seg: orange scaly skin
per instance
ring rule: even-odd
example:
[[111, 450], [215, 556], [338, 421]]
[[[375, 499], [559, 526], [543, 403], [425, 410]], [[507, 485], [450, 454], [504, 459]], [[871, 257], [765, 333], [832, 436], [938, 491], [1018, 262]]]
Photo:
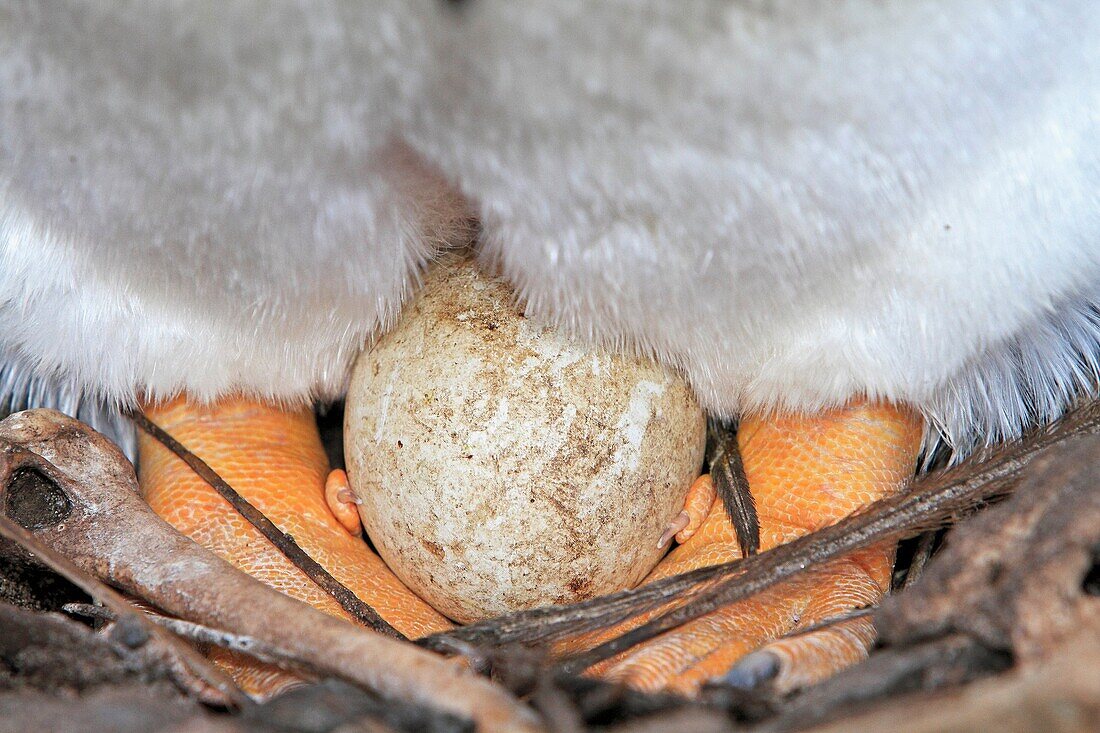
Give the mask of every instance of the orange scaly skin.
[[[747, 654], [764, 646], [779, 662], [778, 686], [788, 688], [812, 682], [863, 658], [874, 634], [869, 620], [859, 619], [774, 642], [779, 637], [857, 607], [876, 602], [888, 590], [894, 549], [891, 545], [872, 547], [839, 560], [665, 634], [594, 668], [593, 672], [644, 689], [668, 689], [690, 693], [711, 678], [722, 675]], [[903, 407], [857, 403], [809, 417], [752, 417], [742, 421], [737, 435], [743, 463], [759, 516], [763, 551], [835, 522], [878, 499], [901, 490], [912, 475], [922, 437], [921, 417]], [[699, 529], [655, 568], [648, 581], [740, 558], [735, 531], [717, 500]], [[646, 620], [642, 618], [615, 629], [615, 635]]]
[[[145, 406], [146, 415], [215, 469], [233, 488], [297, 541], [304, 550], [401, 632], [412, 638], [452, 628], [450, 622], [407, 589], [362, 540], [352, 535], [334, 516], [325, 499], [325, 484], [329, 468], [311, 409], [285, 409], [241, 398], [227, 399], [206, 408], [181, 398], [165, 404]], [[287, 559], [196, 474], [152, 438], [140, 436], [140, 481], [144, 497], [156, 512], [183, 533], [265, 583], [334, 616], [348, 618], [346, 612]], [[245, 690], [260, 695], [272, 694], [293, 678], [270, 667], [215, 650], [213, 657], [228, 666]]]

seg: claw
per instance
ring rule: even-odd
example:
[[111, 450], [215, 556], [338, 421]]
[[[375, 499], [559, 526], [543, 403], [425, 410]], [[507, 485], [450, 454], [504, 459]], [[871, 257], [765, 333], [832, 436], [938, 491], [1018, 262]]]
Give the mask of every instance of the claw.
[[675, 536], [690, 525], [690, 516], [687, 511], [681, 511], [681, 513], [669, 523], [659, 539], [657, 545], [657, 549], [662, 549], [668, 545]]
[[748, 654], [737, 662], [719, 681], [740, 689], [755, 689], [776, 677], [780, 670], [780, 661], [777, 655], [769, 651], [762, 650]]
[[344, 529], [354, 536], [360, 536], [362, 532], [362, 526], [357, 507], [362, 504], [362, 500], [351, 491], [350, 486], [346, 472], [341, 469], [334, 469], [328, 475], [325, 485], [325, 500], [331, 512]]
[[351, 492], [350, 489], [342, 488], [337, 493], [336, 497], [339, 502], [346, 503], [352, 503], [358, 506], [363, 504], [363, 500], [358, 497]]

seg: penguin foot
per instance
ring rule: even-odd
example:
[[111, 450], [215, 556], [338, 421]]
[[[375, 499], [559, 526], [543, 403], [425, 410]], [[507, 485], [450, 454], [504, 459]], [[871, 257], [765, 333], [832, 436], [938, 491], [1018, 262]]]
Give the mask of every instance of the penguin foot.
[[[594, 667], [590, 672], [642, 689], [692, 693], [708, 681], [723, 681], [745, 687], [767, 683], [782, 691], [814, 682], [864, 658], [875, 635], [869, 618], [847, 618], [848, 611], [876, 603], [889, 588], [894, 546], [875, 546], [816, 568], [749, 599], [712, 612]], [[902, 490], [914, 471], [922, 435], [921, 419], [909, 410], [888, 404], [859, 403], [811, 416], [768, 416], [743, 419], [738, 432], [739, 449], [759, 519], [761, 549], [766, 550], [835, 522], [878, 499]], [[737, 536], [721, 502], [712, 501], [709, 512], [697, 529], [680, 536], [681, 542], [650, 575], [647, 582], [740, 558]], [[688, 499], [701, 504], [709, 478], [699, 479]], [[613, 629], [613, 636], [644, 623], [650, 615]], [[688, 522], [678, 532], [693, 527], [689, 510]]]
[[[171, 402], [144, 406], [148, 417], [217, 471], [238, 492], [334, 576], [399, 631], [412, 638], [452, 628], [450, 622], [404, 586], [361, 539], [357, 507], [342, 471], [330, 471], [311, 409], [286, 408], [242, 398], [228, 399], [204, 406], [179, 397]], [[143, 495], [154, 511], [184, 534], [270, 586], [336, 617], [350, 618], [345, 610], [280, 552], [186, 464], [153, 439], [142, 434], [139, 445], [139, 478]], [[254, 695], [268, 696], [290, 684], [295, 678], [273, 668], [217, 650], [213, 658], [232, 673], [241, 687]]]

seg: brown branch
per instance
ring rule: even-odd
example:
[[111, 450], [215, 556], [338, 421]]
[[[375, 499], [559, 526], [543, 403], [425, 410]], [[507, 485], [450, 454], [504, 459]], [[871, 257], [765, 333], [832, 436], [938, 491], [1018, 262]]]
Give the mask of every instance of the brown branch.
[[161, 647], [169, 666], [180, 685], [205, 702], [227, 707], [243, 707], [249, 703], [248, 698], [229, 677], [194, 649], [152, 623], [141, 613], [133, 609], [122, 595], [80, 568], [66, 558], [38, 540], [26, 530], [0, 512], [0, 534], [35, 555], [38, 560], [111, 610], [120, 622], [127, 624], [145, 638], [154, 639]]
[[876, 613], [877, 607], [872, 605], [858, 608], [822, 619], [814, 623], [790, 631], [775, 638], [786, 639], [807, 635], [849, 621], [872, 616]]
[[[1097, 730], [1100, 725], [1100, 676], [1093, 672], [1100, 667], [1100, 644], [1097, 640], [1097, 626], [1083, 628], [1076, 637], [1054, 649], [1043, 663], [1033, 668], [1011, 672], [952, 690], [903, 694], [895, 692], [868, 705], [866, 701], [830, 723], [812, 729], [813, 733], [839, 733], [856, 730], [871, 733], [927, 733], [931, 731], [966, 731], [995, 730], [1004, 733], [1028, 733], [1032, 731], [1048, 731], [1052, 733], [1072, 733]], [[778, 733], [782, 731], [803, 730], [817, 722], [811, 715], [800, 718], [787, 716], [790, 726], [763, 726], [758, 733]]]
[[340, 606], [362, 625], [394, 638], [408, 640], [405, 636], [386, 621], [369, 605], [356, 596], [353, 591], [339, 581], [304, 551], [291, 536], [283, 532], [260, 511], [243, 497], [203, 460], [189, 450], [151, 420], [139, 410], [129, 412], [130, 419], [139, 427], [163, 445], [181, 460], [216, 491], [291, 562], [316, 584], [338, 602]]
[[[318, 672], [279, 653], [276, 647], [254, 637], [214, 628], [210, 626], [165, 615], [151, 610], [143, 610], [142, 615], [154, 624], [167, 630], [173, 634], [200, 644], [210, 645], [247, 655], [265, 663], [271, 664], [295, 673], [313, 674]], [[117, 621], [119, 617], [112, 609], [83, 603], [67, 603], [61, 609], [69, 614], [108, 621]]]

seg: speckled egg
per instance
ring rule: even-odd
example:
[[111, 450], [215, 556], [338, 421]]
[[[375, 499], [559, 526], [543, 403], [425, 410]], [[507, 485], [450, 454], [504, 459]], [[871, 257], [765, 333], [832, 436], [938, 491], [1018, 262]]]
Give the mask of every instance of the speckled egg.
[[636, 585], [663, 555], [656, 545], [665, 525], [680, 512], [689, 485], [699, 472], [705, 445], [705, 416], [683, 378], [650, 360], [622, 356], [581, 342], [523, 316], [509, 287], [466, 260], [437, 264], [395, 326], [357, 359], [345, 407], [345, 454], [352, 487], [362, 501], [360, 512], [369, 536], [390, 567], [414, 591], [451, 619], [467, 622], [518, 609], [573, 602]]

